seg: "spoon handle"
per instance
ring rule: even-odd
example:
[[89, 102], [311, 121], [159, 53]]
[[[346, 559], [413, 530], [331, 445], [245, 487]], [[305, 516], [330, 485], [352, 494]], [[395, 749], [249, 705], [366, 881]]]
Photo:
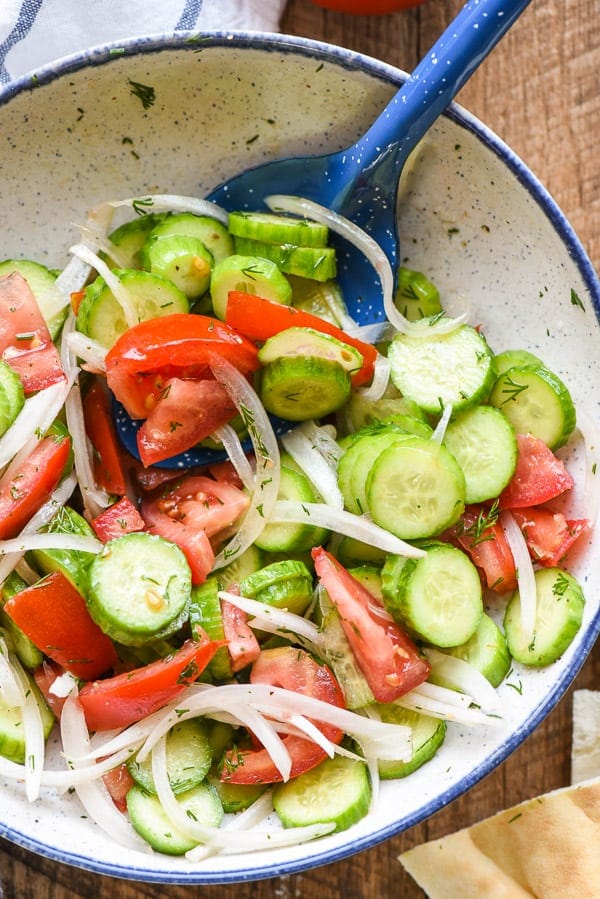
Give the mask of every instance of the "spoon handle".
[[[408, 155], [427, 130], [453, 99], [479, 65], [483, 61], [532, 0], [469, 0], [368, 130], [349, 152], [357, 169], [379, 168], [382, 163], [400, 168]], [[348, 170], [350, 166], [345, 170], [349, 181], [355, 177]]]

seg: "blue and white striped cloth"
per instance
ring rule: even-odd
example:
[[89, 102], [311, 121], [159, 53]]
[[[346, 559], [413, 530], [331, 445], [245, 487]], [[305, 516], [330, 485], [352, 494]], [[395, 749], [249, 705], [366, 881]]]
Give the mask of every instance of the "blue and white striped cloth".
[[277, 31], [285, 0], [0, 0], [0, 84], [4, 84], [50, 62], [93, 46], [143, 35], [183, 30], [210, 30]]

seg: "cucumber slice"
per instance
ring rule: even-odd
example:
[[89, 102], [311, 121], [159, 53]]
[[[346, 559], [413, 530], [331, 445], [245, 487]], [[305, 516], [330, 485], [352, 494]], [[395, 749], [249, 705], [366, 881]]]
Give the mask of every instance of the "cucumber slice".
[[143, 532], [133, 532], [107, 542], [90, 566], [88, 604], [91, 615], [102, 629], [115, 641], [127, 645], [141, 645], [150, 640], [162, 639], [176, 632], [187, 619], [191, 592], [191, 574], [186, 558], [178, 546], [158, 536]]
[[514, 350], [506, 350], [494, 356], [494, 363], [497, 376], [499, 376], [509, 369], [514, 368], [521, 368], [542, 367], [543, 363], [541, 359], [529, 351], [520, 349]]
[[433, 283], [422, 273], [400, 266], [397, 271], [397, 285], [394, 302], [399, 311], [410, 321], [414, 321], [437, 315], [443, 311], [440, 301], [439, 292]]
[[23, 384], [18, 374], [4, 361], [0, 359], [0, 436], [2, 436], [14, 422], [23, 407], [25, 398]]
[[358, 565], [367, 564], [375, 566], [382, 566], [386, 558], [386, 553], [376, 547], [351, 537], [344, 536], [340, 539], [335, 548], [334, 554], [340, 563], [347, 568], [351, 568]]
[[320, 650], [331, 668], [343, 691], [346, 705], [349, 709], [363, 708], [374, 702], [374, 696], [368, 683], [353, 654], [342, 626], [338, 610], [325, 590], [320, 588], [317, 595], [317, 608], [320, 620], [319, 624], [321, 636]]
[[289, 274], [288, 279], [292, 287], [293, 298], [292, 303], [294, 307], [318, 316], [341, 328], [348, 321], [348, 311], [337, 281], [331, 280], [320, 282], [308, 278], [304, 278]]
[[557, 660], [569, 646], [581, 625], [585, 602], [583, 591], [576, 579], [569, 573], [558, 568], [546, 568], [535, 572], [537, 604], [534, 634], [531, 639], [525, 638], [521, 628], [520, 617], [520, 596], [518, 590], [513, 594], [506, 608], [504, 619], [504, 628], [509, 651], [516, 661], [528, 666], [543, 667]]
[[[26, 555], [26, 559], [41, 575], [45, 575], [60, 571], [76, 588], [83, 596], [87, 595], [89, 583], [88, 574], [90, 566], [95, 557], [94, 553], [72, 550], [46, 549], [48, 550], [31, 550]], [[95, 533], [86, 520], [74, 510], [67, 506], [63, 506], [53, 517], [47, 526], [39, 529], [43, 532], [52, 533], [60, 533], [94, 537]]]
[[0, 586], [0, 627], [6, 631], [12, 642], [16, 656], [25, 667], [32, 670], [42, 664], [43, 654], [30, 639], [4, 610], [4, 605], [9, 599], [29, 586], [14, 570]]
[[[114, 270], [135, 306], [138, 322], [176, 313], [186, 313], [190, 310], [187, 298], [174, 284], [158, 275], [149, 272], [133, 270]], [[99, 278], [85, 289], [85, 294], [77, 314], [77, 329], [96, 340], [106, 349], [110, 349], [116, 341], [128, 328], [122, 308], [103, 279]]]
[[[359, 392], [354, 392], [344, 410], [353, 431], [357, 432], [365, 426], [374, 424], [380, 421], [399, 417], [419, 421], [424, 425], [428, 427], [424, 414], [415, 402], [402, 396], [392, 387], [378, 400], [369, 399]], [[426, 436], [425, 432], [420, 436]]]
[[[69, 311], [69, 306], [65, 304], [65, 308], [53, 314], [49, 313], [49, 298], [55, 291], [56, 274], [41, 264], [30, 260], [21, 260], [10, 259], [0, 262], [0, 278], [13, 272], [19, 272], [27, 282], [35, 298], [48, 327], [52, 340], [56, 342]], [[51, 306], [55, 309], [53, 301]]]
[[466, 491], [466, 504], [479, 503], [497, 497], [508, 484], [514, 473], [518, 455], [517, 441], [514, 429], [504, 414], [493, 406], [476, 406], [460, 413], [447, 427], [443, 442], [454, 456], [465, 475]]
[[257, 212], [230, 212], [228, 220], [229, 232], [237, 237], [246, 238], [271, 244], [292, 244], [309, 247], [323, 247], [327, 246], [329, 231], [327, 226], [311, 220], [286, 216], [278, 214]]
[[476, 567], [462, 551], [450, 545], [442, 543], [433, 543], [428, 546], [426, 555], [418, 559], [404, 559], [397, 556], [393, 572], [386, 561], [382, 574], [382, 584], [384, 603], [387, 611], [416, 638], [439, 647], [459, 646], [471, 638], [477, 629], [484, 612], [481, 583]]
[[[126, 799], [128, 811], [134, 830], [157, 851], [170, 855], [182, 855], [197, 845], [197, 841], [177, 830], [167, 816], [158, 798], [136, 784], [128, 791]], [[219, 827], [223, 818], [223, 809], [216, 791], [212, 785], [205, 782], [178, 796], [178, 800], [192, 820], [209, 827]]]
[[[225, 639], [221, 607], [218, 592], [220, 588], [220, 583], [217, 576], [210, 576], [203, 584], [194, 586], [191, 593], [189, 613], [189, 620], [192, 634], [199, 625], [213, 641], [221, 641]], [[217, 681], [229, 680], [233, 674], [230, 657], [225, 645], [218, 649], [207, 667], [208, 673]]]
[[369, 474], [376, 460], [384, 450], [396, 443], [405, 440], [409, 436], [399, 428], [390, 426], [386, 426], [378, 428], [367, 429], [355, 435], [355, 439], [340, 458], [337, 469], [338, 485], [344, 499], [344, 503], [348, 511], [358, 514], [362, 514], [368, 511], [368, 502], [366, 494], [366, 487]]
[[282, 272], [322, 282], [336, 279], [336, 256], [334, 248], [330, 247], [317, 248], [284, 243], [280, 245], [274, 245], [259, 241], [249, 240], [245, 238], [235, 237], [235, 243], [236, 253], [249, 256], [254, 256], [272, 261]]
[[232, 562], [220, 569], [217, 573], [218, 582], [221, 589], [227, 590], [234, 584], [238, 584], [246, 577], [252, 573], [257, 571], [265, 565], [265, 555], [263, 551], [254, 544], [253, 544]]
[[168, 235], [160, 238], [151, 235], [145, 243], [142, 253], [143, 265], [145, 269], [166, 279], [176, 286], [190, 301], [203, 295], [209, 289], [211, 273], [214, 263], [212, 254], [198, 238], [181, 235]]
[[112, 232], [108, 237], [116, 249], [115, 255], [118, 259], [118, 267], [122, 269], [142, 269], [142, 257], [141, 252], [148, 236], [159, 223], [167, 217], [167, 213], [147, 213], [123, 224]]
[[371, 797], [371, 789], [366, 766], [363, 762], [342, 756], [326, 759], [311, 770], [283, 784], [278, 784], [273, 791], [273, 805], [285, 828], [333, 822], [337, 832], [347, 829], [368, 813]]
[[[273, 523], [265, 526], [255, 541], [255, 546], [264, 551], [281, 553], [294, 552], [305, 552], [322, 543], [327, 541], [330, 532], [322, 528], [300, 523]], [[317, 502], [319, 498], [313, 486], [306, 476], [301, 472], [282, 464], [280, 471], [280, 481], [278, 493], [278, 500], [293, 500], [301, 502]]]
[[373, 596], [383, 602], [382, 582], [381, 569], [374, 565], [365, 564], [348, 569], [350, 574]]
[[[0, 755], [18, 764], [24, 764], [26, 749], [22, 708], [18, 707], [10, 707], [0, 697]], [[30, 689], [35, 697], [42, 719], [44, 738], [47, 739], [51, 732], [55, 722], [54, 716], [47, 705], [33, 678], [28, 676]]]
[[217, 776], [209, 775], [207, 779], [210, 784], [215, 788], [221, 802], [223, 809], [226, 814], [239, 812], [247, 808], [255, 802], [267, 790], [267, 785], [261, 784], [237, 784], [221, 781]]
[[389, 345], [388, 356], [390, 361], [392, 381], [401, 394], [417, 403], [419, 407], [429, 414], [438, 414], [448, 405], [452, 405], [455, 412], [485, 400], [494, 384], [495, 372], [492, 354], [483, 336], [471, 326], [463, 325], [451, 332], [439, 335], [432, 328], [430, 334], [424, 329], [423, 336], [415, 337], [400, 333], [395, 336]]
[[351, 390], [351, 380], [349, 374], [337, 362], [313, 356], [294, 356], [280, 358], [268, 364], [262, 369], [260, 381], [260, 397], [267, 411], [282, 418], [292, 421], [301, 421], [313, 418], [318, 419], [338, 410], [346, 402]]
[[302, 616], [312, 602], [313, 596], [313, 583], [311, 573], [303, 562], [295, 560], [287, 560], [273, 563], [249, 575], [240, 582], [240, 591], [242, 595], [281, 609], [285, 609]]
[[[445, 652], [466, 661], [479, 671], [495, 688], [504, 680], [512, 663], [505, 636], [493, 619], [488, 614], [484, 613], [475, 632], [467, 642], [459, 646], [447, 648]], [[443, 685], [443, 681], [432, 673], [429, 677], [430, 681]]]
[[209, 216], [198, 216], [191, 213], [183, 213], [164, 216], [151, 233], [150, 238], [161, 238], [174, 235], [191, 237], [200, 240], [213, 257], [215, 264], [234, 254], [234, 242], [226, 227], [219, 221]]
[[506, 371], [496, 380], [488, 401], [494, 406], [501, 409], [518, 433], [523, 434], [529, 433], [541, 439], [553, 450], [565, 444], [574, 430], [576, 422], [576, 412], [571, 396], [566, 386], [558, 376], [544, 366], [533, 368], [511, 368]]
[[343, 369], [351, 374], [358, 371], [362, 367], [363, 361], [363, 355], [357, 349], [336, 338], [309, 327], [290, 327], [267, 339], [257, 355], [262, 365], [266, 365], [282, 357], [305, 356], [327, 359], [338, 363]]
[[391, 703], [377, 705], [376, 707], [382, 722], [411, 727], [412, 757], [410, 761], [398, 760], [378, 760], [379, 775], [383, 779], [393, 779], [407, 776], [432, 759], [444, 741], [447, 730], [446, 720], [438, 719]]
[[407, 540], [421, 539], [438, 534], [458, 521], [464, 510], [465, 500], [465, 481], [463, 472], [450, 452], [443, 445], [414, 436], [409, 436], [392, 444], [377, 457], [367, 478], [366, 491], [367, 507], [374, 521], [400, 538]]
[[[212, 755], [206, 727], [201, 719], [189, 719], [174, 725], [168, 733], [166, 739], [167, 772], [172, 791], [177, 794], [185, 792], [203, 781], [208, 773], [212, 762]], [[150, 756], [140, 763], [135, 756], [127, 762], [127, 769], [135, 781], [147, 792], [155, 794], [156, 790], [152, 770], [152, 764]]]
[[210, 289], [214, 314], [221, 320], [225, 320], [228, 295], [230, 291], [237, 291], [257, 296], [289, 306], [292, 300], [292, 289], [284, 274], [280, 271], [276, 264], [268, 259], [249, 254], [242, 255], [237, 254], [228, 257], [215, 265], [211, 277]]

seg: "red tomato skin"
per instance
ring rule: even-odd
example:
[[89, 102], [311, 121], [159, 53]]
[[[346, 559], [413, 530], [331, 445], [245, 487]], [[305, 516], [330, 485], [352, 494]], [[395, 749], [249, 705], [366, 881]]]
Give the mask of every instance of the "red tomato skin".
[[259, 658], [261, 651], [260, 646], [253, 631], [248, 624], [248, 615], [232, 603], [222, 600], [221, 605], [222, 619], [225, 638], [233, 672], [237, 672], [255, 662]]
[[137, 434], [137, 445], [141, 461], [147, 467], [182, 453], [210, 435], [218, 428], [230, 421], [237, 411], [226, 390], [215, 380], [199, 380], [172, 378], [166, 381], [162, 392]]
[[558, 567], [563, 561], [566, 554], [577, 540], [589, 527], [589, 521], [585, 519], [569, 520], [561, 513], [542, 508], [530, 508], [526, 509], [513, 509], [512, 514], [523, 531], [532, 559], [545, 567]]
[[99, 539], [104, 543], [128, 533], [144, 531], [146, 524], [137, 509], [128, 497], [124, 496], [120, 500], [109, 507], [97, 517], [90, 522]]
[[481, 515], [484, 517], [488, 514], [483, 506], [467, 506], [459, 523], [452, 528], [448, 535], [452, 542], [457, 543], [469, 556], [479, 571], [486, 586], [499, 594], [515, 591], [517, 586], [516, 570], [511, 550], [502, 527], [497, 521], [486, 528], [476, 535], [473, 532]]
[[224, 643], [220, 641], [210, 641], [204, 634], [200, 641], [189, 640], [173, 655], [150, 664], [109, 678], [88, 683], [80, 690], [79, 697], [89, 730], [99, 731], [125, 727], [149, 715], [168, 703], [183, 691], [186, 685], [195, 681], [205, 668], [215, 653]]
[[377, 351], [375, 347], [349, 335], [339, 328], [315, 315], [243, 292], [231, 291], [228, 295], [228, 301], [226, 311], [226, 321], [237, 330], [253, 340], [262, 342], [275, 334], [294, 326], [310, 327], [334, 337], [359, 350], [363, 356], [363, 364], [360, 370], [352, 375], [352, 383], [355, 387], [371, 382]]
[[33, 675], [36, 683], [56, 719], [60, 720], [66, 697], [58, 696], [52, 692], [50, 688], [56, 679], [65, 673], [65, 669], [49, 659], [44, 659], [42, 663], [34, 670]]
[[104, 674], [118, 662], [118, 656], [111, 640], [92, 619], [82, 595], [61, 572], [54, 572], [35, 584], [14, 595], [5, 603], [4, 610], [41, 651], [59, 665], [77, 677], [88, 680]]
[[128, 771], [126, 764], [122, 764], [103, 775], [102, 779], [117, 809], [123, 813], [127, 812], [127, 806], [126, 797], [129, 790], [135, 783], [134, 779]]
[[[206, 378], [211, 376], [209, 361], [210, 353], [216, 352], [234, 365], [245, 375], [259, 369], [256, 345], [222, 321], [203, 315], [180, 313], [139, 323], [124, 333], [116, 342], [106, 356], [106, 373], [108, 386], [134, 419], [146, 418], [149, 408], [158, 397], [163, 386], [162, 381], [158, 386], [144, 383], [145, 376], [160, 374], [164, 369], [167, 377]], [[151, 403], [146, 402], [151, 393]]]
[[32, 517], [49, 498], [58, 485], [69, 458], [71, 443], [70, 437], [49, 435], [41, 440], [31, 454], [20, 466], [9, 480], [0, 479], [0, 539], [8, 539], [17, 535]]
[[378, 616], [371, 608], [378, 605], [377, 600], [329, 553], [320, 546], [311, 550], [316, 573], [340, 615], [340, 621], [351, 648], [376, 700], [380, 702], [390, 702], [411, 690], [426, 680], [430, 670], [428, 662], [420, 656], [417, 647], [395, 622], [390, 622]]
[[387, 14], [418, 6], [425, 2], [425, 0], [311, 0], [314, 4], [323, 8], [343, 13], [355, 15], [378, 15]]
[[83, 399], [83, 407], [86, 433], [94, 449], [93, 458], [95, 483], [111, 494], [122, 495], [126, 492], [126, 479], [122, 453], [116, 434], [110, 409], [108, 397], [101, 383], [95, 381], [85, 395]]
[[[319, 664], [305, 651], [288, 646], [262, 651], [253, 667], [250, 679], [252, 683], [263, 683], [280, 687], [313, 697], [343, 708], [345, 704], [341, 688], [328, 666]], [[220, 779], [225, 782], [244, 784], [277, 783], [283, 779], [265, 749], [246, 751], [228, 750], [221, 768]], [[308, 740], [292, 735], [286, 735], [283, 740], [292, 762], [290, 777], [295, 777], [317, 766], [327, 755], [322, 748]], [[334, 726], [314, 721], [326, 737], [334, 743], [340, 743], [344, 733]]]
[[[25, 278], [15, 272], [0, 279], [0, 308], [2, 312], [0, 319], [0, 356], [21, 378], [26, 396], [34, 393], [61, 381], [65, 377], [58, 352], [52, 341], [48, 328], [34, 296]], [[31, 335], [30, 339], [24, 339], [24, 335]]]
[[517, 434], [518, 452], [517, 464], [513, 477], [499, 498], [499, 508], [504, 509], [522, 508], [541, 505], [550, 501], [573, 487], [573, 480], [562, 461], [558, 459], [542, 440], [530, 434]]

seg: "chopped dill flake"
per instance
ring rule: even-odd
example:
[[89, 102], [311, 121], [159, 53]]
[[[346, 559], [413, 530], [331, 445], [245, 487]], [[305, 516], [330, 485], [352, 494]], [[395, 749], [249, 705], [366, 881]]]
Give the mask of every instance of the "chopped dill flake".
[[148, 109], [155, 103], [156, 95], [154, 87], [147, 85], [128, 79], [128, 82], [131, 87], [131, 93], [140, 100], [144, 109]]

